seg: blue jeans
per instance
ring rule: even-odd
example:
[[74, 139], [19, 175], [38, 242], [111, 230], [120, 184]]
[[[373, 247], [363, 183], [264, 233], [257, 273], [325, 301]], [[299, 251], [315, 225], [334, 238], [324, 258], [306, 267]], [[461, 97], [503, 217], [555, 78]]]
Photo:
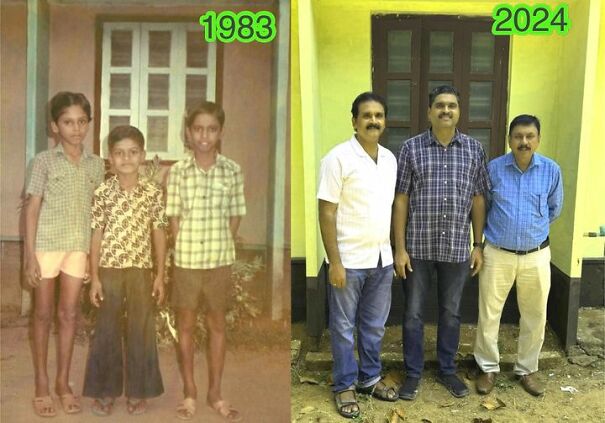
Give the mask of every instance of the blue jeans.
[[458, 263], [453, 263], [423, 260], [411, 258], [411, 264], [413, 272], [408, 273], [407, 279], [403, 280], [403, 287], [405, 298], [405, 304], [403, 334], [403, 343], [404, 363], [408, 376], [420, 378], [424, 367], [424, 325], [423, 314], [425, 299], [429, 291], [431, 283], [431, 274], [433, 269], [437, 270], [439, 312], [437, 342], [437, 356], [441, 373], [445, 375], [455, 374], [456, 368], [454, 359], [458, 349], [460, 330], [460, 303], [465, 283], [470, 275], [469, 261]]
[[[380, 380], [381, 366], [380, 356], [381, 346], [391, 302], [391, 288], [393, 276], [393, 265], [382, 267], [379, 261], [378, 267], [369, 269], [346, 269], [346, 287], [337, 289], [328, 283], [329, 323], [333, 361], [333, 391], [338, 392], [346, 389], [357, 383], [359, 387], [367, 387], [372, 385]], [[359, 367], [355, 359], [354, 352], [354, 329], [357, 325], [357, 339], [359, 359]]]

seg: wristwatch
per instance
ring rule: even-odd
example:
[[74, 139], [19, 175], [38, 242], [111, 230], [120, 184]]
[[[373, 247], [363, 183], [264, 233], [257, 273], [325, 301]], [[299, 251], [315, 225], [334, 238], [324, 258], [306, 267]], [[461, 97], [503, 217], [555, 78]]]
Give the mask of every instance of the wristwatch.
[[482, 242], [473, 242], [473, 247], [476, 247], [483, 248], [483, 246], [484, 246]]

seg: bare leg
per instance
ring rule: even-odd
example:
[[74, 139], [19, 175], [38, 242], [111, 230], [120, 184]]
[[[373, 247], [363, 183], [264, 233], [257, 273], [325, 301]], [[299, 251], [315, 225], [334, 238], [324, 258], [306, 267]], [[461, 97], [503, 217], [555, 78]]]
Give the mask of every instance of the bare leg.
[[224, 310], [214, 311], [215, 310], [206, 312], [206, 323], [209, 337], [207, 349], [207, 359], [209, 379], [209, 387], [207, 397], [207, 402], [211, 405], [222, 399], [221, 396], [221, 384], [225, 358], [226, 344], [225, 330], [226, 326]]
[[77, 307], [79, 306], [80, 292], [83, 280], [78, 278], [61, 273], [60, 300], [59, 298], [58, 313], [59, 327], [58, 346], [57, 375], [55, 388], [58, 395], [61, 395], [72, 392], [69, 386], [69, 373], [76, 327]]
[[49, 389], [47, 365], [48, 343], [50, 328], [53, 317], [54, 294], [55, 284], [54, 279], [42, 279], [39, 286], [34, 291], [34, 312], [32, 322], [33, 345], [32, 345], [35, 376], [35, 393], [36, 397], [46, 396], [49, 395]]
[[178, 351], [180, 356], [181, 366], [181, 370], [184, 386], [184, 394], [185, 398], [197, 399], [197, 389], [195, 384], [193, 371], [194, 353], [194, 347], [193, 336], [197, 315], [197, 310], [177, 309], [177, 326], [179, 342], [178, 343]]

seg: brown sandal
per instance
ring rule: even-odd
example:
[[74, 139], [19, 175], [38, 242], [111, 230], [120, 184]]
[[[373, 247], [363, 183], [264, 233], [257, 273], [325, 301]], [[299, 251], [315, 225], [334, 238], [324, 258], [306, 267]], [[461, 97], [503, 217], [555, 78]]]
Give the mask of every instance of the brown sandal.
[[[336, 405], [337, 410], [340, 415], [346, 418], [355, 418], [360, 415], [360, 411], [356, 396], [354, 389], [347, 389], [342, 391], [334, 393], [334, 397]], [[351, 411], [346, 411], [344, 407], [348, 407], [351, 406]]]
[[32, 402], [34, 410], [37, 415], [41, 417], [52, 417], [56, 416], [56, 412], [52, 398], [49, 396], [45, 396], [41, 397], [37, 397], [33, 398]]
[[373, 385], [366, 387], [361, 388], [357, 387], [357, 391], [361, 393], [371, 395], [379, 400], [393, 402], [397, 400], [399, 396], [398, 391], [395, 387], [387, 385], [384, 378]]

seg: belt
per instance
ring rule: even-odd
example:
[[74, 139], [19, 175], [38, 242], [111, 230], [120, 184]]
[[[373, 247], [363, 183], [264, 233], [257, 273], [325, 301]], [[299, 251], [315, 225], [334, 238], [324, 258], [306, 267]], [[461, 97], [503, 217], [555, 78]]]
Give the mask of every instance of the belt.
[[518, 255], [526, 255], [543, 249], [549, 246], [549, 239], [547, 236], [547, 239], [539, 246], [535, 248], [528, 250], [522, 251], [524, 250], [512, 250], [500, 247], [494, 245], [494, 248], [495, 247], [503, 251], [509, 252]]

